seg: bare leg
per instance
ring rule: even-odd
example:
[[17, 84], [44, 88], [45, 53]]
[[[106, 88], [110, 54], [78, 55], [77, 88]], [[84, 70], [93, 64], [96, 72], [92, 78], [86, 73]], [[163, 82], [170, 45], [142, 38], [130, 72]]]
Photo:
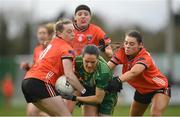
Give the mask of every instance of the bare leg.
[[152, 99], [151, 114], [151, 116], [162, 116], [162, 115], [164, 111], [168, 105], [169, 103], [170, 97], [162, 93], [157, 93], [157, 95], [156, 93]]
[[98, 108], [95, 106], [88, 105], [84, 105], [83, 108], [83, 116], [98, 116]]
[[31, 103], [28, 103], [27, 106], [27, 116], [38, 116], [38, 115], [40, 111], [36, 106]]
[[149, 104], [143, 104], [138, 102], [134, 100], [131, 106], [130, 111], [130, 116], [142, 116], [146, 110]]
[[73, 113], [76, 103], [76, 102], [68, 100], [66, 100], [64, 99], [66, 103], [68, 110], [72, 113]]
[[71, 114], [68, 109], [63, 100], [60, 96], [55, 96], [57, 97], [52, 97], [43, 99], [35, 103], [34, 104], [40, 109], [52, 116], [71, 116]]

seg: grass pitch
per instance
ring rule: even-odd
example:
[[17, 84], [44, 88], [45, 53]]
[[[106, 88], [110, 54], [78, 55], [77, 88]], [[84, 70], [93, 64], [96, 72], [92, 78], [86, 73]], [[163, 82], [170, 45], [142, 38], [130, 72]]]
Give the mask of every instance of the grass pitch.
[[[22, 106], [14, 107], [6, 109], [5, 107], [1, 105], [0, 108], [0, 116], [25, 116], [26, 114], [26, 107]], [[169, 106], [166, 110], [164, 114], [164, 116], [180, 116], [180, 105], [176, 105], [178, 106]], [[128, 116], [129, 110], [130, 107], [128, 106], [122, 106], [118, 105], [118, 107], [117, 105], [114, 112], [114, 116]], [[81, 109], [78, 107], [77, 106], [73, 114], [75, 116], [81, 116]], [[145, 116], [148, 116], [150, 112], [150, 108], [149, 107], [145, 114]]]

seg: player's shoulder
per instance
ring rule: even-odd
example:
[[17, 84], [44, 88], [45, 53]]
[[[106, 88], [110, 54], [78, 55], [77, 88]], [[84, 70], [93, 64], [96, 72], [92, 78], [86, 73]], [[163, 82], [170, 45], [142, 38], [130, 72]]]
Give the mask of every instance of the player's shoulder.
[[62, 39], [56, 38], [53, 39], [51, 44], [55, 44], [56, 45], [63, 50], [66, 49], [72, 49], [71, 45], [69, 43]]
[[96, 25], [97, 24], [92, 24], [92, 22], [89, 26], [90, 29], [93, 30], [99, 31], [100, 29], [102, 32], [102, 28]]
[[137, 57], [137, 61], [145, 60], [148, 61], [152, 61], [152, 58], [149, 52], [144, 48], [142, 48], [142, 49], [139, 53]]
[[75, 61], [78, 62], [82, 61], [82, 55], [78, 55], [80, 56], [76, 56]]
[[104, 73], [108, 73], [108, 75], [110, 71], [111, 71], [107, 64], [107, 62], [100, 56], [98, 60], [99, 60], [99, 64], [98, 65], [100, 72], [104, 74]]
[[76, 56], [75, 59], [74, 63], [75, 61], [75, 67], [78, 72], [79, 68], [80, 70], [83, 63], [82, 56], [80, 55], [81, 56]]
[[121, 56], [125, 56], [125, 51], [124, 47], [122, 47], [118, 49], [114, 52], [116, 57], [119, 56], [117, 57]]
[[34, 52], [38, 51], [42, 51], [43, 50], [43, 46], [39, 44], [34, 48]]

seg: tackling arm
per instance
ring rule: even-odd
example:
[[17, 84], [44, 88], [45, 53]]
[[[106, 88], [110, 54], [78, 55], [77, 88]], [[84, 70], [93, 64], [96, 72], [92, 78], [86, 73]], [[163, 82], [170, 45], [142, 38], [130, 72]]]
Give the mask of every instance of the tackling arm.
[[135, 64], [131, 69], [131, 70], [126, 72], [126, 73], [123, 74], [119, 77], [122, 82], [125, 82], [132, 79], [143, 72], [144, 71], [146, 67], [144, 65], [140, 64]]
[[67, 78], [68, 82], [76, 89], [83, 94], [87, 91], [86, 90], [81, 84], [76, 76], [73, 71], [73, 65], [72, 60], [68, 59], [64, 59], [62, 60], [64, 71], [64, 73]]

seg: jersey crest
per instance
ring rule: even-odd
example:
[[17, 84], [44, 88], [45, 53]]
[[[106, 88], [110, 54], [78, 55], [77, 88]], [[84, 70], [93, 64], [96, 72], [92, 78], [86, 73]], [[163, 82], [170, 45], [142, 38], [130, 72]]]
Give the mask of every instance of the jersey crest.
[[87, 36], [87, 40], [90, 41], [91, 41], [93, 36], [89, 34]]

